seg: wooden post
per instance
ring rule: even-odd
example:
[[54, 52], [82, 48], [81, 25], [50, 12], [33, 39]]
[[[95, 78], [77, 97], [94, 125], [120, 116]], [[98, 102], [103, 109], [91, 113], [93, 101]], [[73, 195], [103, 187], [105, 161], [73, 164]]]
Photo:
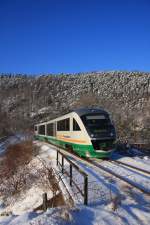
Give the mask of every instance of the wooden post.
[[84, 176], [84, 204], [87, 205], [88, 203], [88, 177], [86, 176]]
[[43, 210], [46, 211], [47, 209], [47, 193], [43, 193], [42, 197], [43, 195]]
[[70, 186], [72, 186], [72, 165], [70, 163]]

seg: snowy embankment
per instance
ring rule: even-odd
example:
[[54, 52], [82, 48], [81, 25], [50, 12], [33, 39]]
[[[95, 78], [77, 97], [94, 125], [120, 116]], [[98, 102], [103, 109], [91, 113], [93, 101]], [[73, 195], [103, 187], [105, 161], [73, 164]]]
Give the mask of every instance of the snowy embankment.
[[[21, 141], [19, 140], [26, 140], [26, 137], [9, 137], [2, 145], [5, 150], [7, 154], [2, 154], [0, 162], [0, 168], [1, 174], [0, 181], [0, 224], [5, 222], [3, 220], [5, 216], [11, 215], [12, 220], [16, 215], [20, 215], [26, 212], [31, 212], [42, 204], [43, 199], [42, 198], [42, 194], [46, 192], [48, 199], [51, 199], [53, 195], [51, 188], [47, 180], [48, 173], [45, 168], [43, 163], [36, 155], [30, 159], [29, 155], [22, 156], [22, 151], [19, 156], [16, 153], [21, 150], [19, 146], [15, 144]], [[12, 151], [13, 149], [6, 151], [8, 145], [11, 147], [8, 143], [12, 143], [15, 147], [13, 152]], [[17, 160], [25, 162], [24, 166], [20, 165], [21, 166], [16, 167], [16, 162]], [[27, 158], [27, 163], [20, 158], [21, 157]], [[24, 151], [28, 150], [30, 146], [30, 140], [27, 147]], [[22, 147], [24, 148], [27, 142], [23, 142]], [[14, 163], [13, 153], [15, 151], [15, 158], [16, 156]], [[13, 170], [14, 168], [14, 173], [9, 169]], [[7, 178], [4, 177], [6, 173]], [[5, 166], [6, 163], [9, 167]], [[27, 154], [29, 153], [24, 153]]]
[[[142, 193], [136, 189], [114, 177], [99, 170], [94, 169], [88, 165], [85, 165], [82, 161], [82, 163], [77, 160], [76, 159], [76, 163], [88, 174], [89, 184], [89, 205], [96, 210], [98, 208], [102, 213], [104, 209], [112, 215], [111, 213], [119, 215], [117, 216], [124, 219], [118, 223], [126, 224], [127, 222], [133, 224], [148, 224], [150, 221], [150, 215], [149, 217], [150, 207], [149, 203], [150, 201], [150, 197]], [[132, 170], [132, 177], [137, 180], [142, 183], [145, 177], [140, 174], [134, 173], [134, 175]], [[81, 178], [74, 172], [74, 176], [78, 184], [82, 183]], [[126, 170], [126, 174], [122, 169], [122, 176], [131, 176], [131, 171]], [[76, 193], [76, 199], [81, 203], [79, 195], [76, 190], [73, 191]], [[113, 218], [111, 222], [111, 219], [109, 223], [113, 224]], [[115, 209], [116, 208], [115, 212], [111, 209]], [[118, 224], [115, 221], [114, 224]], [[148, 178], [146, 181], [148, 182]], [[67, 164], [66, 167], [67, 170]], [[105, 225], [105, 219], [104, 222]], [[80, 205], [82, 204], [77, 204]]]
[[[22, 204], [24, 208], [20, 214], [18, 209], [21, 208], [21, 200], [16, 202], [16, 215], [11, 215], [7, 217], [0, 217], [0, 224], [22, 225], [26, 224], [33, 225], [43, 224], [48, 225], [59, 224], [69, 225], [67, 224], [78, 225], [96, 225], [100, 224], [123, 225], [130, 224], [135, 225], [139, 224], [144, 225], [150, 224], [150, 200], [149, 196], [143, 194], [139, 191], [133, 188], [129, 185], [120, 182], [116, 179], [110, 175], [98, 170], [94, 169], [88, 165], [78, 161], [75, 162], [88, 174], [88, 182], [89, 189], [88, 193], [89, 199], [89, 206], [83, 206], [83, 201], [76, 188], [70, 189], [69, 184], [68, 187], [76, 203], [75, 207], [71, 208], [66, 207], [66, 206], [49, 209], [45, 213], [41, 212], [34, 212], [28, 208], [28, 204], [30, 201], [30, 204], [38, 202], [40, 194], [34, 187], [32, 191], [25, 194], [26, 197], [22, 200]], [[41, 150], [39, 155], [35, 161], [35, 166], [36, 166], [38, 158], [45, 160], [46, 163], [52, 165], [54, 169], [58, 172], [58, 169], [56, 165], [56, 154], [55, 147], [48, 144], [41, 143], [36, 141], [35, 144], [39, 146]], [[76, 182], [82, 187], [83, 183], [81, 176], [73, 169], [73, 176]], [[62, 178], [67, 185], [67, 177], [63, 175]], [[67, 163], [65, 163], [65, 169], [69, 171], [69, 167]], [[37, 199], [33, 196], [37, 196]]]

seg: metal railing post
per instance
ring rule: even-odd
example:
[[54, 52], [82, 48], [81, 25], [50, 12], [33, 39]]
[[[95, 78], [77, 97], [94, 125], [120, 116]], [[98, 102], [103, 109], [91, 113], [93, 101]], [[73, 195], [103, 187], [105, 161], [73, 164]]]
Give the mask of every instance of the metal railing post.
[[70, 163], [70, 186], [72, 186], [72, 165]]
[[64, 173], [64, 156], [62, 154], [62, 173]]
[[57, 150], [57, 160], [56, 158], [57, 162], [56, 161], [57, 165], [58, 167], [58, 158], [59, 152]]
[[88, 203], [88, 177], [86, 176], [84, 176], [84, 204], [87, 205]]
[[[60, 165], [59, 169], [60, 169], [62, 174], [66, 174], [69, 179], [70, 183], [70, 186], [74, 185], [78, 191], [82, 196], [84, 199], [84, 204], [87, 205], [88, 205], [88, 175], [73, 162], [64, 154], [60, 151], [58, 149], [57, 154], [57, 162], [56, 162], [59, 167]], [[84, 178], [84, 182], [82, 188], [80, 188], [80, 185], [76, 183], [74, 179], [73, 178], [73, 169], [74, 169], [80, 173], [83, 177]], [[69, 168], [67, 168], [71, 170], [67, 171], [68, 170], [64, 168], [64, 161], [65, 159], [68, 163], [69, 161]], [[62, 158], [60, 160], [59, 154], [60, 154]], [[61, 179], [61, 176], [60, 177]]]

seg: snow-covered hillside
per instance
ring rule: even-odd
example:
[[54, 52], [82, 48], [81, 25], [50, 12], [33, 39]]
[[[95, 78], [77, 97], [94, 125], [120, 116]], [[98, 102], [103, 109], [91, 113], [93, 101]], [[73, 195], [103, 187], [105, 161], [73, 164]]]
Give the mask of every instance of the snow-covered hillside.
[[134, 139], [134, 141], [142, 142], [149, 139], [150, 131], [149, 132], [150, 102], [150, 73], [131, 72], [119, 71], [112, 71], [108, 72], [100, 72], [60, 75], [46, 75], [34, 77], [19, 75], [18, 76], [4, 75], [0, 76], [0, 114], [2, 121], [0, 129], [0, 133], [8, 131], [15, 131], [19, 129], [25, 129], [42, 120], [46, 120], [63, 114], [74, 108], [82, 106], [89, 106], [96, 105], [104, 108], [109, 111], [117, 127], [118, 135], [122, 138], [127, 138]]

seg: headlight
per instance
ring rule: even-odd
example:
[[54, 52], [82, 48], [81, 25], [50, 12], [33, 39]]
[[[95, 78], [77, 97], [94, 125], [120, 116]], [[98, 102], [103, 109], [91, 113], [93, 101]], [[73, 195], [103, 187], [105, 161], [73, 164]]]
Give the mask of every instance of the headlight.
[[94, 134], [89, 135], [92, 137], [94, 137]]
[[87, 150], [86, 155], [86, 157], [90, 157], [90, 154]]

